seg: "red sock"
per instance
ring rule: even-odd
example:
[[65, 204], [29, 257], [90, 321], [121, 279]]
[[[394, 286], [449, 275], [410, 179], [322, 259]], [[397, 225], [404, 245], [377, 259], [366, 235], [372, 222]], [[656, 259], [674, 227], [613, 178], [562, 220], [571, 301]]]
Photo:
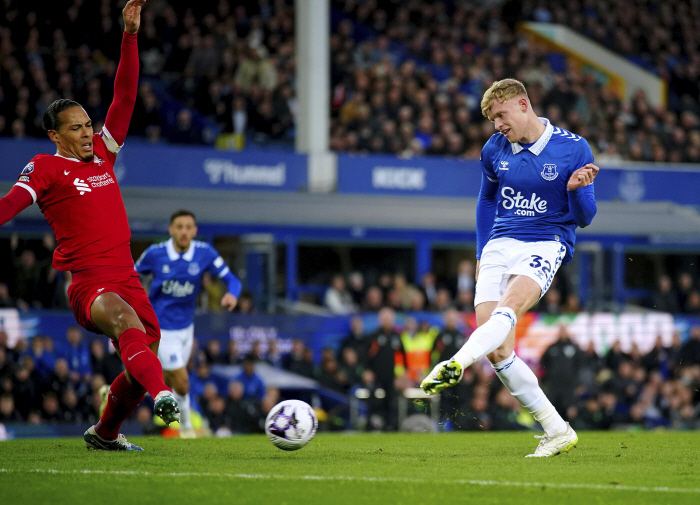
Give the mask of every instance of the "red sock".
[[139, 384], [130, 384], [123, 371], [114, 381], [110, 387], [108, 398], [107, 405], [101, 419], [95, 427], [96, 433], [102, 438], [108, 440], [113, 440], [117, 438], [121, 425], [134, 411], [144, 398], [146, 390]]
[[164, 383], [162, 366], [157, 356], [146, 344], [147, 334], [137, 328], [132, 328], [123, 332], [119, 337], [119, 346], [123, 363], [126, 369], [148, 392], [154, 399], [160, 391], [171, 390]]

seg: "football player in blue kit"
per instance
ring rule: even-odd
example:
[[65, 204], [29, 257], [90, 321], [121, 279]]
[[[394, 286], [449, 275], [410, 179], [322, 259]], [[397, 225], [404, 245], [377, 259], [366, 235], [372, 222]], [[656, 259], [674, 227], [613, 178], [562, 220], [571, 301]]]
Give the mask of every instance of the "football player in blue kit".
[[180, 435], [184, 438], [194, 438], [190, 415], [189, 381], [186, 367], [192, 350], [194, 330], [194, 313], [203, 273], [208, 272], [219, 277], [226, 283], [228, 291], [221, 300], [221, 305], [230, 311], [234, 309], [241, 291], [241, 282], [234, 276], [217, 251], [205, 242], [194, 240], [198, 230], [194, 214], [186, 210], [178, 210], [171, 215], [169, 230], [170, 239], [162, 243], [151, 245], [134, 264], [138, 274], [152, 275], [149, 296], [161, 327], [161, 343], [157, 354], [162, 364], [165, 383], [172, 388], [180, 407]]
[[485, 93], [481, 102], [482, 114], [493, 122], [497, 131], [483, 147], [481, 156], [482, 180], [477, 206], [477, 262], [475, 304], [478, 328], [452, 359], [439, 363], [420, 384], [426, 393], [433, 394], [460, 382], [465, 368], [486, 356], [502, 382], [541, 425], [545, 432], [531, 457], [548, 457], [573, 448], [578, 440], [577, 435], [556, 410], [543, 392], [534, 373], [514, 352], [516, 320], [528, 311], [547, 291], [558, 268], [573, 258], [576, 227], [588, 227], [596, 213], [593, 182], [599, 170], [593, 163], [593, 156], [586, 139], [553, 125], [545, 118], [538, 118], [533, 110], [524, 85], [515, 79], [496, 81]]

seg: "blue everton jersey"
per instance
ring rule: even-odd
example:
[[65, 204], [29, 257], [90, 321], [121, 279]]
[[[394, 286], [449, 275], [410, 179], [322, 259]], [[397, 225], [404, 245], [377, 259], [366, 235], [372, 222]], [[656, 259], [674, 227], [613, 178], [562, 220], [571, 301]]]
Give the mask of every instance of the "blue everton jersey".
[[[573, 172], [587, 164], [593, 162], [593, 155], [587, 141], [583, 138], [570, 132], [551, 125], [547, 119], [539, 118], [546, 128], [537, 142], [527, 147], [515, 143], [511, 144], [501, 133], [494, 134], [484, 146], [481, 160], [483, 175], [492, 183], [497, 183], [496, 202], [496, 213], [488, 240], [503, 237], [508, 237], [527, 242], [542, 241], [557, 241], [563, 243], [567, 251], [563, 263], [568, 263], [573, 256], [577, 223], [570, 210], [567, 184]], [[593, 195], [593, 184], [577, 191]]]
[[[196, 298], [200, 288], [202, 275], [205, 271], [222, 278], [231, 273], [224, 261], [215, 249], [207, 243], [193, 240], [185, 253], [180, 253], [175, 249], [172, 238], [168, 241], [150, 246], [134, 264], [138, 274], [152, 274], [153, 278], [150, 286], [149, 297], [162, 329], [171, 330], [183, 329], [193, 324], [193, 318], [196, 306]], [[233, 293], [236, 297], [239, 293]]]

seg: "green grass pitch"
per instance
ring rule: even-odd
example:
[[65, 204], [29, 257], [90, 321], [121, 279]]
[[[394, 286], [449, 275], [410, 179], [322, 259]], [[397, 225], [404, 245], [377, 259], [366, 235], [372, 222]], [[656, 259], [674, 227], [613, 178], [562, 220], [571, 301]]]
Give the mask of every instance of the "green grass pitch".
[[700, 504], [700, 432], [579, 432], [579, 445], [569, 453], [546, 459], [524, 459], [538, 443], [529, 432], [509, 433], [381, 434], [320, 434], [303, 450], [287, 453], [272, 446], [264, 435], [188, 440], [130, 436], [145, 452], [113, 453], [87, 451], [81, 438], [12, 440], [0, 443], [0, 501], [1, 505], [164, 504], [356, 505], [361, 504], [544, 504]]

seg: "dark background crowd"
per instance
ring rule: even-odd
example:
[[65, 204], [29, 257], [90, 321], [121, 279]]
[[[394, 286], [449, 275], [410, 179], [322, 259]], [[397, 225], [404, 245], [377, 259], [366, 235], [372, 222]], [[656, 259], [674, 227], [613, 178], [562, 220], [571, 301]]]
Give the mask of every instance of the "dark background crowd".
[[[391, 0], [333, 0], [332, 4], [331, 64], [331, 149], [341, 152], [415, 154], [478, 158], [481, 147], [493, 132], [493, 126], [480, 115], [479, 97], [492, 81], [513, 76], [526, 83], [534, 109], [557, 125], [587, 138], [599, 162], [617, 161], [700, 162], [700, 102], [699, 91], [700, 55], [696, 41], [700, 15], [697, 3], [675, 0], [667, 2], [570, 0], [553, 5], [535, 1], [471, 2], [412, 0], [404, 3]], [[173, 143], [213, 144], [218, 133], [233, 133], [254, 142], [292, 144], [295, 112], [294, 7], [291, 0], [236, 1], [212, 0], [196, 2], [152, 0], [143, 15], [139, 37], [142, 79], [129, 135]], [[43, 136], [40, 119], [48, 104], [56, 98], [77, 99], [97, 122], [102, 121], [111, 100], [112, 86], [119, 54], [121, 2], [64, 0], [45, 6], [17, 0], [3, 0], [0, 11], [0, 134], [17, 138]], [[561, 56], [537, 46], [517, 30], [517, 20], [562, 23], [658, 74], [668, 84], [668, 107], [652, 107], [642, 91], [626, 101], [602, 85], [594, 74], [576, 70]]]
[[[318, 407], [325, 406], [322, 429], [410, 430], [412, 415], [426, 416], [429, 402], [410, 403], [405, 420], [398, 417], [398, 402], [403, 392], [416, 387], [434, 364], [451, 357], [463, 344], [472, 330], [468, 317], [452, 308], [444, 312], [441, 326], [408, 314], [399, 325], [394, 310], [386, 307], [379, 312], [377, 327], [365, 332], [362, 316], [349, 318], [350, 330], [335, 349], [324, 348], [318, 356], [301, 340], [294, 340], [290, 352], [280, 352], [276, 340], [257, 341], [243, 354], [234, 340], [224, 344], [218, 340], [196, 344], [189, 365], [192, 403], [212, 432], [219, 434], [261, 432], [266, 414], [283, 396], [277, 388], [267, 387], [256, 370], [262, 365], [316, 380], [333, 404], [316, 401]], [[532, 363], [552, 403], [576, 429], [653, 428], [700, 429], [700, 325], [690, 329], [690, 338], [683, 344], [677, 334], [670, 345], [664, 345], [661, 336], [647, 353], [641, 353], [635, 343], [629, 352], [623, 352], [619, 341], [599, 355], [591, 342], [581, 348], [562, 325], [557, 341], [548, 347], [538, 363]], [[110, 383], [124, 368], [105, 337], [85, 337], [82, 329], [73, 325], [64, 336], [37, 335], [8, 348], [6, 332], [0, 332], [0, 423], [26, 423], [34, 425], [87, 424], [97, 422], [101, 386]], [[439, 412], [441, 430], [505, 430], [533, 428], [534, 421], [526, 414], [484, 361], [468, 369], [460, 385], [441, 394]], [[132, 419], [153, 431], [151, 405], [147, 399]], [[240, 365], [240, 373], [228, 379], [212, 372], [217, 365]], [[361, 406], [362, 415], [353, 419], [348, 412], [353, 401]], [[438, 429], [433, 425], [419, 424], [420, 429]]]

